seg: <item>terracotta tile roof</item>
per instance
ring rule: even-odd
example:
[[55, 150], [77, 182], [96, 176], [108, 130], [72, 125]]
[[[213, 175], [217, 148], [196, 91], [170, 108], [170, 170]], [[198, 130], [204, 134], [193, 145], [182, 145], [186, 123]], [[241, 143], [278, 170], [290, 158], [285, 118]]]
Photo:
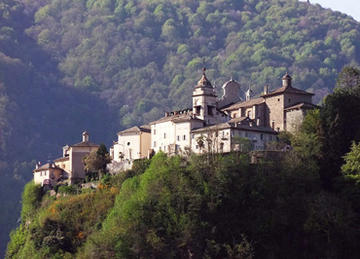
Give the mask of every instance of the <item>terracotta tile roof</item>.
[[275, 95], [281, 94], [286, 92], [287, 93], [295, 94], [306, 95], [315, 95], [312, 93], [310, 93], [300, 89], [295, 88], [291, 86], [285, 87], [287, 86], [283, 86], [267, 94], [261, 96], [264, 97], [269, 97]]
[[299, 103], [286, 108], [283, 110], [287, 111], [295, 109], [311, 109], [318, 108], [318, 106], [310, 103], [306, 103], [302, 102], [303, 103]]
[[224, 109], [222, 109], [226, 111], [238, 109], [244, 107], [250, 107], [254, 105], [258, 105], [264, 103], [265, 101], [266, 100], [262, 97], [258, 97], [260, 98], [249, 99], [251, 100], [239, 102], [232, 105]]

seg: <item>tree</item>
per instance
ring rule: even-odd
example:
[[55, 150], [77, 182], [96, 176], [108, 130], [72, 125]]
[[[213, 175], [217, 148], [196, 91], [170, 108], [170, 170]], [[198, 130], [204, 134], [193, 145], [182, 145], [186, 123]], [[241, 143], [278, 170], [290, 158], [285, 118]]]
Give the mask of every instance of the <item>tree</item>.
[[344, 156], [344, 160], [347, 162], [341, 167], [342, 172], [345, 174], [360, 174], [360, 141], [357, 145], [355, 141], [353, 141], [351, 147], [351, 151]]
[[347, 66], [343, 68], [338, 77], [336, 85], [337, 88], [349, 88], [360, 87], [360, 69], [356, 68], [358, 67]]
[[84, 163], [84, 168], [90, 178], [96, 177], [95, 178], [101, 177], [100, 178], [106, 173], [106, 165], [111, 161], [110, 156], [105, 145], [101, 144], [97, 151], [92, 151], [89, 155], [85, 156], [83, 161]]
[[360, 129], [357, 122], [360, 121], [360, 88], [348, 88], [346, 89], [336, 89], [334, 93], [326, 97], [325, 102], [320, 112], [320, 123], [319, 136], [321, 147], [319, 155], [320, 163], [320, 174], [325, 184], [329, 187], [331, 187], [333, 178], [341, 175], [341, 167], [344, 163], [343, 156], [350, 151], [350, 148], [352, 141], [360, 141]]

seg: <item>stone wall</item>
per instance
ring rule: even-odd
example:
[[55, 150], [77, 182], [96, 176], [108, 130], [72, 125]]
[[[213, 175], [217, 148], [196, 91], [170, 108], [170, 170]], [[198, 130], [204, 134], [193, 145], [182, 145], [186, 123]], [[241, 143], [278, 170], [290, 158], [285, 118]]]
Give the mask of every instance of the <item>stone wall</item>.
[[268, 110], [269, 116], [268, 115], [269, 121], [269, 126], [275, 130], [278, 131], [283, 131], [284, 129], [284, 95], [274, 95], [276, 96], [267, 97], [265, 100], [266, 105]]

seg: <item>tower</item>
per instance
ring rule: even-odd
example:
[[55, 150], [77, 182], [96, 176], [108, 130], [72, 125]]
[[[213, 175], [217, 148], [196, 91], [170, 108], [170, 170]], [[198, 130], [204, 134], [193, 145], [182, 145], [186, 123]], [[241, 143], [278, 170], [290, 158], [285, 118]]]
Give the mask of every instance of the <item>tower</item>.
[[215, 91], [210, 82], [207, 78], [205, 73], [207, 68], [203, 68], [203, 74], [201, 78], [198, 82], [193, 91], [192, 100], [193, 98], [193, 114], [199, 119], [204, 120], [206, 124], [212, 124], [216, 123], [216, 109], [217, 97]]

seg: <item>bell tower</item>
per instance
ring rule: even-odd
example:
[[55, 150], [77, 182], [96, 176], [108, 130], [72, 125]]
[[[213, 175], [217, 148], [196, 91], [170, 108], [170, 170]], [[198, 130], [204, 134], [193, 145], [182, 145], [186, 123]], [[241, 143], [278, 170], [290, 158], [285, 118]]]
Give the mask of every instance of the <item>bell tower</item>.
[[209, 80], [207, 79], [206, 74], [206, 68], [203, 68], [203, 73], [201, 78], [198, 82], [193, 91], [192, 99], [193, 101], [193, 115], [199, 119], [204, 120], [206, 124], [212, 124], [217, 123], [216, 117], [217, 109], [216, 111], [217, 97], [215, 91]]

